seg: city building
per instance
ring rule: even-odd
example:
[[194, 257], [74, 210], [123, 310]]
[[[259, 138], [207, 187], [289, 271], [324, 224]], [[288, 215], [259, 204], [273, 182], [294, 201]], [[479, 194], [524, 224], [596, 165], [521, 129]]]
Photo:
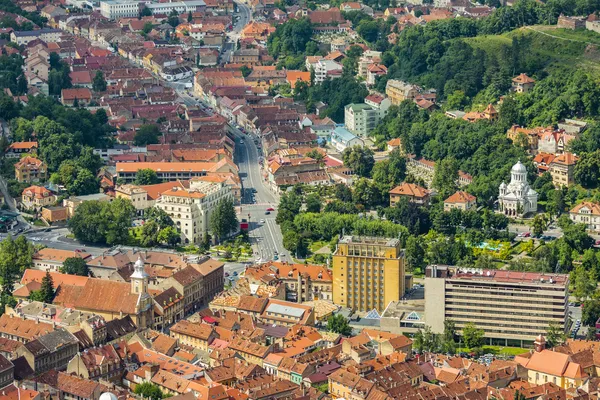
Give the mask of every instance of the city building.
[[106, 18], [111, 20], [115, 20], [121, 18], [134, 17], [138, 17], [140, 13], [140, 5], [143, 1], [133, 0], [104, 0], [100, 2], [100, 11], [102, 16]]
[[571, 153], [567, 152], [553, 158], [549, 165], [549, 171], [552, 177], [553, 184], [557, 187], [567, 186], [568, 187], [574, 185], [574, 172], [575, 166], [579, 158]]
[[39, 182], [43, 182], [47, 180], [48, 176], [47, 167], [45, 163], [39, 159], [31, 156], [26, 156], [17, 162], [14, 167], [15, 169], [15, 179], [19, 182], [24, 183]]
[[419, 88], [416, 86], [400, 80], [390, 79], [386, 85], [386, 94], [390, 100], [392, 105], [399, 105], [402, 101], [407, 100], [413, 100], [417, 96], [419, 92]]
[[365, 103], [371, 107], [378, 112], [379, 116], [379, 120], [383, 119], [387, 113], [388, 110], [391, 105], [391, 100], [383, 95], [376, 93], [372, 93], [365, 98]]
[[538, 335], [545, 333], [550, 324], [556, 324], [563, 332], [566, 328], [568, 313], [568, 275], [481, 269], [432, 265], [427, 267], [425, 279], [425, 320], [435, 333], [442, 333], [444, 329], [444, 320], [453, 319], [459, 332], [470, 322], [484, 330], [486, 341], [494, 345], [523, 347], [531, 344]]
[[[589, 377], [585, 371], [582, 364], [576, 361], [577, 358], [573, 355], [547, 349], [537, 350], [532, 353], [518, 356], [514, 359], [527, 370], [527, 380], [530, 384], [537, 385], [542, 385], [549, 382], [563, 389], [580, 388]], [[536, 340], [536, 348], [539, 342], [546, 343], [544, 338], [541, 334]]]
[[17, 349], [16, 353], [18, 357], [24, 357], [32, 370], [37, 374], [52, 370], [65, 370], [69, 362], [77, 353], [79, 349], [79, 343], [76, 337], [65, 329], [57, 329], [53, 331], [38, 337], [28, 342], [23, 346]]
[[336, 127], [331, 133], [331, 144], [340, 154], [347, 148], [355, 146], [364, 146], [364, 141], [346, 129], [342, 127]]
[[286, 300], [291, 301], [302, 302], [322, 299], [325, 300], [332, 300], [332, 285], [333, 279], [330, 271], [327, 267], [319, 265], [299, 264], [284, 262], [271, 261], [266, 263], [253, 266], [247, 268], [244, 274], [251, 284], [260, 284], [266, 280], [277, 279], [285, 284], [286, 292]]
[[600, 232], [600, 204], [594, 202], [584, 201], [571, 209], [569, 213], [570, 218], [573, 222], [578, 223], [585, 224], [587, 230], [595, 232]]
[[11, 31], [10, 36], [11, 41], [20, 45], [26, 45], [30, 42], [34, 40], [39, 39], [47, 43], [52, 42], [60, 42], [61, 40], [62, 30], [58, 29], [48, 28], [41, 29], [29, 31]]
[[341, 77], [343, 66], [339, 63], [332, 60], [325, 59], [321, 59], [316, 62], [314, 69], [315, 71], [315, 83], [321, 83], [328, 78], [334, 79]]
[[404, 250], [400, 248], [400, 240], [353, 236], [344, 236], [338, 243], [336, 250], [333, 256], [333, 302], [338, 305], [354, 309], [359, 311], [384, 310], [390, 302], [400, 300], [405, 293], [405, 259]]
[[376, 127], [379, 121], [379, 112], [370, 106], [364, 103], [358, 104], [349, 104], [345, 106], [345, 114], [344, 125], [348, 130], [356, 135], [366, 137], [369, 133], [372, 130]]
[[390, 207], [393, 207], [404, 197], [408, 198], [410, 202], [413, 202], [419, 204], [427, 204], [429, 201], [430, 191], [418, 185], [411, 183], [403, 182], [403, 183], [395, 187], [389, 191], [390, 201]]
[[181, 239], [182, 243], [199, 243], [210, 229], [209, 228], [210, 218], [213, 212], [221, 201], [229, 200], [234, 203], [233, 194], [230, 187], [223, 183], [219, 183], [196, 181], [191, 181], [189, 189], [183, 189], [175, 187], [162, 193], [156, 202], [156, 206], [169, 214], [181, 233]]
[[43, 207], [48, 206], [56, 202], [57, 198], [50, 190], [44, 187], [40, 186], [31, 186], [23, 190], [21, 200], [24, 207], [29, 210], [38, 210]]
[[462, 191], [457, 191], [452, 195], [445, 200], [444, 201], [444, 211], [449, 211], [453, 209], [459, 209], [463, 211], [467, 211], [476, 208], [476, 197], [466, 192]]
[[180, 1], [162, 2], [151, 3], [147, 3], [143, 5], [148, 9], [154, 14], [164, 14], [168, 15], [175, 11], [179, 14], [186, 14], [190, 12], [200, 12], [205, 10], [206, 4], [204, 0], [184, 0]]
[[206, 176], [210, 172], [237, 173], [237, 167], [230, 159], [223, 159], [217, 162], [203, 162], [199, 161], [193, 162], [138, 162], [134, 163], [124, 162], [118, 162], [116, 165], [117, 178], [124, 180], [127, 183], [131, 183], [136, 179], [138, 171], [142, 169], [151, 169], [155, 171], [159, 180], [163, 181], [189, 180], [194, 177]]
[[499, 188], [499, 193], [498, 202], [499, 206], [498, 211], [509, 216], [517, 216], [521, 217], [525, 215], [537, 212], [537, 203], [538, 195], [536, 191], [532, 189], [527, 181], [527, 168], [519, 161], [511, 168], [511, 181], [508, 185], [503, 181]]
[[64, 261], [69, 258], [80, 258], [88, 262], [91, 258], [91, 255], [85, 252], [65, 250], [50, 248], [44, 248], [37, 251], [32, 258], [34, 268], [40, 270], [45, 271], [58, 272], [63, 265]]

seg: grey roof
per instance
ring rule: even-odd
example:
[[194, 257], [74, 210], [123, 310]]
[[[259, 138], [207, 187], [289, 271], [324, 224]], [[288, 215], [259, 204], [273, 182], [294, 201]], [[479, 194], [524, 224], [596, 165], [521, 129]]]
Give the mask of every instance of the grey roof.
[[74, 196], [74, 199], [84, 202], [84, 201], [99, 200], [107, 200], [111, 197], [103, 193], [97, 193], [95, 194], [86, 195], [80, 196]]
[[71, 344], [77, 344], [78, 342], [77, 338], [69, 332], [63, 329], [57, 329], [49, 333], [39, 337], [37, 340], [42, 343], [47, 350], [51, 352], [55, 351], [59, 348]]
[[289, 306], [285, 306], [277, 304], [270, 304], [265, 311], [269, 312], [300, 318], [304, 313], [305, 310], [298, 308]]
[[44, 29], [28, 31], [13, 31], [12, 33], [17, 37], [37, 36], [41, 36], [42, 34], [49, 33], [60, 33], [61, 31], [60, 29], [44, 28]]

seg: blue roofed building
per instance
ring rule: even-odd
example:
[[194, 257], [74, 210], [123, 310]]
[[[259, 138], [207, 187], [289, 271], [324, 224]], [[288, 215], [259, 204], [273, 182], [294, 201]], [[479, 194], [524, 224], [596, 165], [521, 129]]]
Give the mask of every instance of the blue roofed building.
[[337, 127], [331, 131], [331, 145], [339, 152], [343, 152], [346, 148], [358, 145], [359, 146], [364, 146], [364, 141], [343, 127]]

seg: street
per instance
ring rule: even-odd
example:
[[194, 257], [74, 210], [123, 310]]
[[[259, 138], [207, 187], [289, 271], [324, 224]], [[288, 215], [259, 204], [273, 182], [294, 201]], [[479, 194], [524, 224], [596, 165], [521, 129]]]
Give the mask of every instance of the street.
[[[278, 199], [265, 185], [260, 170], [258, 150], [251, 137], [245, 135], [237, 129], [232, 127], [231, 132], [235, 135], [236, 143], [235, 161], [238, 166], [244, 192], [242, 200], [240, 218], [249, 218], [249, 235], [257, 256], [264, 261], [275, 259], [275, 252], [279, 253], [278, 258], [282, 261], [292, 261], [288, 254], [280, 254], [285, 251], [283, 247], [281, 230], [275, 221], [277, 213]], [[266, 211], [270, 207], [275, 211]]]

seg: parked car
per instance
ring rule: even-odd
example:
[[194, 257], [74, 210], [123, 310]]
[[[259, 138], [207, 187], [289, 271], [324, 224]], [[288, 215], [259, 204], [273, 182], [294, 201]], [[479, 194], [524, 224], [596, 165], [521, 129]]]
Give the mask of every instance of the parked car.
[[531, 233], [529, 232], [525, 232], [523, 235], [523, 237], [530, 237], [531, 235]]
[[267, 211], [274, 211], [274, 208], [270, 207], [265, 210]]
[[266, 215], [270, 215], [270, 211], [266, 211], [265, 214]]

